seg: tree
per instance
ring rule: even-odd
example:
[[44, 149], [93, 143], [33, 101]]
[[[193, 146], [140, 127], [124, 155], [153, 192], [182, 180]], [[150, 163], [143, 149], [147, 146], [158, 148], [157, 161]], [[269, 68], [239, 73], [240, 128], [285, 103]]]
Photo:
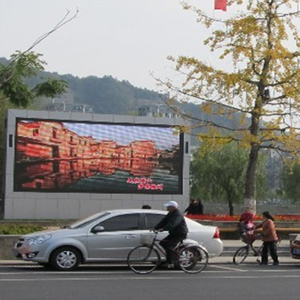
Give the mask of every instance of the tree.
[[42, 55], [32, 51], [35, 47], [50, 35], [66, 24], [68, 23], [76, 17], [79, 11], [77, 10], [73, 16], [69, 17], [69, 10], [65, 15], [51, 30], [40, 37], [25, 51], [18, 51], [11, 55], [9, 63], [6, 65], [0, 65], [0, 99], [6, 99], [11, 103], [18, 106], [25, 107], [35, 98], [41, 96], [50, 97], [54, 97], [65, 92], [67, 87], [66, 81], [53, 78], [50, 78], [32, 87], [25, 83], [25, 79], [36, 76], [41, 72], [44, 71], [44, 66], [46, 62], [41, 60]]
[[10, 63], [7, 65], [0, 65], [0, 97], [9, 100], [9, 102], [17, 106], [26, 107], [37, 97], [43, 96], [52, 98], [65, 92], [67, 87], [67, 82], [63, 80], [53, 78], [49, 78], [33, 87], [31, 87], [26, 83], [26, 79], [37, 76], [41, 72], [43, 71], [45, 62], [40, 59], [41, 55], [33, 52], [29, 52], [23, 53], [18, 50], [15, 54], [11, 55]]
[[[40, 72], [44, 70], [44, 66], [46, 62], [41, 60], [42, 55], [32, 51], [34, 47], [40, 43], [51, 34], [75, 18], [78, 13], [78, 9], [73, 16], [69, 17], [69, 12], [67, 12], [60, 22], [56, 24], [54, 28], [40, 37], [25, 51], [16, 51], [16, 53], [12, 54], [8, 63], [8, 64], [0, 64], [0, 102], [1, 108], [0, 117], [0, 121], [3, 125], [7, 108], [27, 107], [36, 97], [54, 97], [63, 93], [66, 91], [67, 85], [66, 81], [53, 78], [49, 78], [33, 86], [27, 84], [28, 79], [37, 76]], [[5, 137], [4, 136], [5, 132], [3, 127], [0, 128], [0, 153], [2, 154], [0, 160], [0, 194], [2, 195], [3, 184], [2, 184], [4, 164]], [[0, 218], [3, 213], [4, 203], [0, 200]]]
[[[300, 99], [300, 80], [299, 57], [300, 38], [294, 21], [299, 17], [300, 13], [297, 9], [297, 0], [229, 0], [227, 5], [243, 10], [235, 16], [226, 20], [218, 20], [211, 17], [194, 7], [184, 4], [184, 9], [192, 10], [197, 13], [198, 22], [212, 29], [212, 33], [204, 42], [215, 55], [216, 60], [215, 64], [210, 64], [193, 57], [181, 56], [176, 58], [168, 57], [175, 63], [176, 69], [183, 77], [183, 83], [179, 86], [169, 81], [158, 81], [174, 95], [169, 104], [175, 99], [182, 101], [198, 100], [201, 104], [201, 109], [213, 117], [202, 120], [197, 119], [189, 115], [182, 115], [191, 121], [194, 126], [209, 128], [198, 135], [200, 140], [213, 143], [222, 143], [235, 141], [249, 151], [244, 190], [244, 200], [245, 206], [251, 206], [256, 209], [256, 181], [259, 153], [264, 149], [273, 149], [297, 155], [300, 149], [299, 134], [295, 117], [299, 117]], [[237, 112], [241, 113], [239, 125], [234, 129], [214, 120], [213, 115], [221, 115], [225, 118], [233, 118]], [[226, 60], [231, 66], [230, 71], [222, 67], [222, 61]]]
[[[203, 145], [193, 154], [193, 158], [191, 162], [191, 197], [209, 200], [214, 200], [227, 201], [230, 215], [234, 215], [234, 204], [241, 203], [243, 199], [243, 194], [248, 157], [246, 150], [238, 147], [237, 143], [230, 143], [232, 144], [218, 145], [213, 147], [210, 145]], [[261, 158], [259, 166], [259, 170], [257, 178], [258, 194], [261, 198], [266, 190], [266, 182], [265, 161]]]
[[288, 199], [293, 201], [294, 202], [299, 202], [300, 198], [300, 187], [299, 183], [300, 179], [300, 163], [298, 162], [291, 162], [290, 166], [287, 163], [283, 169], [281, 179], [283, 196]]

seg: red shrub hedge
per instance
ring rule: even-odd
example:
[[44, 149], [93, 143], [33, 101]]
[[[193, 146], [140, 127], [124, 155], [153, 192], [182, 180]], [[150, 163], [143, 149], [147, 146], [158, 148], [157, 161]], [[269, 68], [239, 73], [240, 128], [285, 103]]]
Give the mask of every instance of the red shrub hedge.
[[[235, 215], [231, 216], [224, 214], [216, 214], [218, 215], [210, 214], [205, 214], [203, 215], [187, 215], [188, 218], [196, 220], [200, 220], [219, 221], [238, 221], [240, 217], [240, 215]], [[300, 222], [300, 215], [275, 215], [273, 216], [275, 220], [275, 221], [290, 222]], [[258, 221], [262, 219], [261, 215], [257, 215], [254, 220]]]

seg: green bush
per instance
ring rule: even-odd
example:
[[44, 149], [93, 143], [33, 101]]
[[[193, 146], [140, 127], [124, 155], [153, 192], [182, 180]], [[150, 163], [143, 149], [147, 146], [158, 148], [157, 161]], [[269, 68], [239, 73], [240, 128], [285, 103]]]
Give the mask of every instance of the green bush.
[[40, 225], [28, 224], [13, 224], [9, 225], [5, 224], [6, 225], [0, 225], [0, 235], [12, 235], [16, 234], [21, 235], [31, 233], [33, 232], [45, 230], [45, 227]]

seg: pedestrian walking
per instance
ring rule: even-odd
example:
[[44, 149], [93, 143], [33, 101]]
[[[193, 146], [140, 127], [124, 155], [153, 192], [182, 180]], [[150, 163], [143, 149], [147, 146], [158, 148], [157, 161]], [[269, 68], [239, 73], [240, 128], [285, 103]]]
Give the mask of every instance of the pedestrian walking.
[[278, 237], [275, 229], [275, 225], [273, 216], [267, 211], [266, 211], [262, 213], [263, 221], [259, 224], [255, 226], [255, 229], [260, 228], [262, 228], [261, 236], [262, 236], [263, 245], [261, 265], [267, 265], [268, 263], [268, 252], [270, 252], [270, 254], [273, 260], [273, 265], [278, 265], [279, 263], [277, 251], [277, 247]]

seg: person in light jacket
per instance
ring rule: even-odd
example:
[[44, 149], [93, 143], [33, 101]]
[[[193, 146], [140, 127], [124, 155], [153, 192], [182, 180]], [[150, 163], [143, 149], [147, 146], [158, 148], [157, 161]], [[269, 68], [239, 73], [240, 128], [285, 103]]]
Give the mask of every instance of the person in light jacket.
[[261, 265], [267, 265], [268, 263], [268, 253], [270, 250], [270, 254], [273, 260], [273, 265], [278, 265], [279, 263], [277, 252], [277, 243], [278, 239], [275, 228], [274, 219], [271, 214], [267, 211], [266, 211], [262, 213], [263, 220], [261, 224], [255, 226], [257, 227], [254, 228], [262, 228], [261, 236], [262, 236], [263, 245]]

